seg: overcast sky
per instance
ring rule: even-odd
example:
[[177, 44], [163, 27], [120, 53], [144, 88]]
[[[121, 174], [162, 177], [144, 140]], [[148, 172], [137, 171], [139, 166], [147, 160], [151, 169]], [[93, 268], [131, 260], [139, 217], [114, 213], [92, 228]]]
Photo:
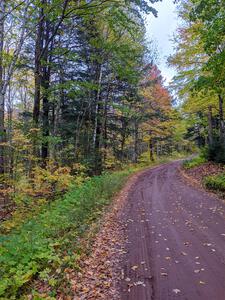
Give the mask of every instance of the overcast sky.
[[146, 16], [147, 38], [149, 40], [153, 40], [157, 47], [159, 55], [159, 64], [158, 64], [163, 76], [166, 80], [167, 84], [170, 81], [175, 73], [175, 71], [166, 65], [166, 57], [173, 52], [173, 46], [170, 40], [178, 25], [178, 19], [176, 13], [176, 8], [174, 4], [173, 5], [173, 0], [162, 0], [164, 1], [154, 4], [154, 6], [158, 11], [158, 18], [156, 18], [152, 15]]

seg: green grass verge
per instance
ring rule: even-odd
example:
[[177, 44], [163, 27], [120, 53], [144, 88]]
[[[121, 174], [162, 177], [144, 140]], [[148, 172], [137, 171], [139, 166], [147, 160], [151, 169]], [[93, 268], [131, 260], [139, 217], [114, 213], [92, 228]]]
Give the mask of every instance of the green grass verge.
[[70, 251], [70, 246], [72, 242], [77, 240], [87, 230], [89, 226], [95, 219], [99, 218], [106, 205], [109, 204], [111, 198], [123, 185], [131, 170], [128, 170], [91, 178], [91, 179], [78, 188], [74, 187], [71, 191], [66, 194], [63, 199], [55, 201], [46, 211], [33, 218], [21, 226], [17, 231], [15, 230], [9, 234], [0, 237], [0, 299], [19, 299], [18, 291], [21, 287], [49, 265], [55, 269], [60, 265], [67, 255], [71, 256], [74, 255], [74, 249]]
[[[107, 206], [115, 193], [121, 189], [130, 174], [147, 167], [144, 163], [125, 170], [112, 173], [107, 173], [97, 177], [92, 178], [79, 187], [74, 187], [60, 199], [53, 202], [35, 216], [33, 216], [23, 224], [9, 233], [0, 236], [0, 299], [25, 299], [23, 296], [24, 290], [36, 275], [42, 278], [49, 279], [48, 284], [54, 288], [57, 284], [53, 276], [48, 276], [55, 270], [60, 269], [62, 273], [65, 268], [70, 267], [74, 268], [74, 264], [80, 255], [80, 240], [88, 230], [93, 223], [100, 219]], [[171, 158], [163, 158], [147, 166], [153, 166], [170, 161]]]
[[198, 156], [199, 157], [195, 157], [189, 160], [185, 160], [183, 164], [183, 166], [185, 169], [189, 169], [199, 166], [207, 161], [206, 160], [204, 157]]
[[225, 192], [225, 173], [224, 173], [213, 176], [209, 176], [205, 178], [203, 182], [208, 189], [218, 191]]

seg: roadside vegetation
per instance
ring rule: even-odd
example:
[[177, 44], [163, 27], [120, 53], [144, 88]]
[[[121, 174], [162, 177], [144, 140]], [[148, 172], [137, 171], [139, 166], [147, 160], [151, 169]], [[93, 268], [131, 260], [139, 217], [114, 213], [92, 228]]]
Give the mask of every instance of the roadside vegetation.
[[198, 157], [195, 157], [191, 159], [189, 159], [184, 161], [183, 165], [185, 169], [189, 169], [199, 166], [207, 161], [204, 157], [200, 156], [196, 156]]
[[209, 161], [205, 156], [204, 158], [204, 153], [206, 153], [205, 149], [200, 155], [195, 157], [191, 159], [188, 159], [183, 162], [183, 168], [186, 174], [192, 179], [194, 179], [206, 188], [212, 191], [214, 191], [218, 193], [223, 197], [224, 197], [225, 187], [225, 168], [224, 164], [211, 161]]
[[225, 190], [225, 173], [223, 173], [213, 176], [209, 176], [204, 179], [204, 183], [207, 188], [211, 190], [217, 191], [221, 192], [220, 191], [224, 194]]
[[[157, 65], [153, 42], [146, 43], [145, 33], [144, 14], [151, 14], [153, 19], [157, 14], [152, 1], [120, 0], [111, 1], [29, 0], [1, 0], [0, 5], [0, 267], [0, 299], [23, 299], [27, 291], [32, 293], [36, 288], [32, 285], [36, 279], [51, 287], [52, 292], [45, 297], [54, 297], [61, 281], [65, 279], [64, 270], [69, 267], [78, 268], [77, 261], [86, 248], [82, 242], [86, 237], [91, 244], [91, 226], [97, 227], [114, 195], [123, 185], [130, 174], [147, 166], [166, 161], [173, 154], [174, 159], [192, 151], [195, 147], [194, 142], [186, 140], [184, 136], [185, 128], [179, 126], [182, 117], [180, 111], [173, 106], [173, 98]], [[70, 293], [69, 286], [65, 293]]]
[[208, 188], [222, 191], [224, 188], [224, 171], [223, 167], [225, 162], [225, 136], [224, 113], [224, 99], [225, 95], [224, 76], [225, 65], [224, 32], [224, 20], [225, 14], [224, 5], [218, 1], [204, 0], [198, 1], [189, 0], [185, 1], [177, 1], [177, 10], [181, 23], [174, 37], [175, 52], [169, 57], [168, 62], [171, 66], [175, 67], [178, 73], [173, 79], [172, 87], [176, 89], [180, 102], [180, 110], [183, 116], [182, 122], [186, 125], [186, 138], [195, 142], [199, 149], [201, 149], [199, 156], [184, 162], [184, 168], [189, 175]]
[[[147, 167], [163, 163], [173, 159], [182, 157], [186, 154], [180, 154], [174, 153], [172, 156], [159, 159], [154, 162], [148, 160], [144, 154], [139, 165], [127, 167], [123, 170], [110, 173], [106, 172], [100, 176], [96, 176], [87, 179], [81, 184], [74, 183], [66, 194], [50, 203], [43, 203], [38, 212], [36, 208], [15, 226], [15, 216], [4, 222], [0, 226], [2, 233], [0, 239], [0, 262], [1, 266], [0, 273], [1, 280], [0, 285], [0, 299], [19, 299], [29, 293], [37, 296], [38, 292], [34, 288], [30, 288], [34, 280], [42, 281], [51, 288], [47, 296], [54, 298], [61, 283], [66, 281], [64, 274], [64, 270], [68, 268], [79, 270], [78, 262], [80, 258], [88, 249], [84, 242], [88, 235], [88, 245], [90, 245], [95, 235], [98, 230], [98, 226], [102, 216], [112, 202], [112, 198], [122, 187], [130, 175]], [[93, 225], [96, 230], [93, 232]], [[69, 292], [69, 286], [67, 286]]]
[[56, 276], [60, 268], [60, 273], [71, 264], [76, 265], [76, 260], [79, 256], [80, 250], [79, 240], [88, 229], [91, 224], [102, 215], [104, 209], [109, 204], [112, 197], [123, 185], [127, 177], [133, 170], [127, 170], [104, 175], [91, 178], [79, 187], [75, 186], [61, 199], [57, 200], [49, 205], [42, 208], [42, 212], [34, 216], [9, 233], [2, 234], [0, 238], [0, 262], [1, 266], [0, 273], [1, 278], [0, 287], [0, 295], [8, 299], [18, 299], [19, 296], [18, 289], [28, 282], [38, 273], [41, 279], [49, 280], [50, 287], [57, 284], [54, 276], [50, 276], [52, 271], [58, 269]]
[[[176, 52], [169, 59], [169, 64], [177, 68], [178, 73], [171, 86], [172, 92], [166, 84], [157, 64], [157, 55], [152, 42], [146, 43], [144, 15], [149, 14], [154, 18], [158, 15], [153, 3], [160, 1], [130, 0], [94, 0], [86, 1], [56, 0], [0, 0], [0, 7], [0, 295], [0, 299], [21, 299], [33, 280], [38, 278], [46, 282], [56, 290], [64, 269], [71, 265], [76, 268], [76, 261], [82, 251], [82, 239], [88, 233], [91, 226], [100, 220], [115, 194], [123, 185], [130, 174], [145, 167], [194, 153], [204, 147], [204, 155], [185, 162], [186, 169], [191, 170], [211, 161], [225, 164], [224, 89], [224, 5], [213, 1], [175, 1], [182, 24], [175, 37]], [[223, 188], [224, 175], [207, 179], [205, 184], [214, 189]]]

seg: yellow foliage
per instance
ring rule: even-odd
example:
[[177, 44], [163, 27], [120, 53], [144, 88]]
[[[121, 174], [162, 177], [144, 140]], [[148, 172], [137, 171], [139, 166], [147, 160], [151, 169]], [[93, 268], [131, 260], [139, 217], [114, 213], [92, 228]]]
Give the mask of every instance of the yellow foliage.
[[71, 171], [69, 167], [56, 167], [51, 161], [45, 169], [38, 166], [34, 167], [30, 179], [24, 175], [19, 177], [14, 184], [15, 184], [15, 189], [14, 198], [17, 204], [22, 202], [29, 197], [36, 198], [49, 198], [53, 197], [57, 194], [61, 193], [67, 190], [71, 184], [73, 178], [70, 174], [70, 170]]

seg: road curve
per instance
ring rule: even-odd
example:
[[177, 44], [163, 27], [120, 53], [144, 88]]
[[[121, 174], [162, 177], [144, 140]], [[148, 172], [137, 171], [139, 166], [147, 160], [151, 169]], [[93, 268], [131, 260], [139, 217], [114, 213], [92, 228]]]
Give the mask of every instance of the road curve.
[[191, 300], [225, 300], [225, 205], [217, 198], [186, 184], [183, 180], [178, 169], [180, 162], [173, 162], [147, 171], [139, 177], [135, 187], [131, 190], [127, 206], [121, 217], [126, 229], [127, 238], [125, 249], [126, 254], [122, 264], [123, 276], [120, 286], [122, 300], [170, 300], [174, 299]]

